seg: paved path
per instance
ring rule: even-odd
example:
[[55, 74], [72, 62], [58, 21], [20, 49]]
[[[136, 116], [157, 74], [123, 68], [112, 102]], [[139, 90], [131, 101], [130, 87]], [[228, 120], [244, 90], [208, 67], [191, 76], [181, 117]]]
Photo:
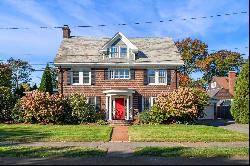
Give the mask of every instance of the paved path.
[[115, 125], [111, 126], [113, 127], [111, 139], [111, 142], [125, 142], [129, 141], [128, 130], [128, 126]]

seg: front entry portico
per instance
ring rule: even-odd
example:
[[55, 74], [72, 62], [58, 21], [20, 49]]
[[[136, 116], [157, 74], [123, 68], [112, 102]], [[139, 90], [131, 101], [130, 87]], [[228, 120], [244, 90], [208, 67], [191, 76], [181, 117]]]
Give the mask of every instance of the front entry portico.
[[135, 91], [130, 89], [125, 89], [121, 90], [109, 89], [111, 90], [106, 90], [102, 92], [106, 95], [106, 119], [109, 120], [132, 120], [133, 118], [133, 93], [135, 93]]

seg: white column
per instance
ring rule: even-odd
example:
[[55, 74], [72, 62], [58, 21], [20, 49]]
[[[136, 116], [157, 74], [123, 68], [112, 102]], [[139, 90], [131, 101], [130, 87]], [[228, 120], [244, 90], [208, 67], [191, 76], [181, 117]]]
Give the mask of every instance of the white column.
[[109, 120], [112, 120], [112, 96], [110, 94], [109, 101]]
[[127, 110], [127, 115], [126, 120], [129, 120], [129, 107], [130, 109], [129, 100], [129, 94], [127, 97], [127, 108], [126, 112]]
[[108, 101], [109, 97], [107, 95], [106, 97], [106, 120], [110, 119], [109, 118], [109, 110], [108, 103], [109, 105]]

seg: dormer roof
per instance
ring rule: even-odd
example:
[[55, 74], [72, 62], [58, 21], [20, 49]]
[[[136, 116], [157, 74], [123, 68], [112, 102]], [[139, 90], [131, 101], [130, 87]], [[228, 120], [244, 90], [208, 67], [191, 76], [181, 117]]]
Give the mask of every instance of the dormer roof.
[[115, 37], [113, 37], [106, 43], [105, 44], [102, 48], [101, 50], [106, 51], [108, 47], [109, 47], [115, 42], [119, 39], [124, 42], [127, 46], [129, 48], [133, 50], [138, 50], [138, 48], [132, 43], [131, 42], [129, 39], [124, 36], [121, 32], [117, 32], [114, 36]]

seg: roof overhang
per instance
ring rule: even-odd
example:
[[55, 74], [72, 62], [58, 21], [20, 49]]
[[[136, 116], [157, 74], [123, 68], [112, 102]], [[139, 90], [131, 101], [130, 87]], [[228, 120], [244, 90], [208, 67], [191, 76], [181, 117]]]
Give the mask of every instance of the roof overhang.
[[135, 91], [131, 89], [110, 89], [108, 90], [104, 90], [103, 93], [107, 95], [130, 95], [134, 93], [135, 93]]
[[183, 63], [179, 62], [169, 62], [167, 63], [54, 63], [54, 65], [60, 67], [58, 66], [65, 67], [79, 66], [90, 67], [122, 67], [139, 67], [137, 68], [144, 67], [156, 67], [173, 68], [173, 67], [175, 68], [183, 65]]

